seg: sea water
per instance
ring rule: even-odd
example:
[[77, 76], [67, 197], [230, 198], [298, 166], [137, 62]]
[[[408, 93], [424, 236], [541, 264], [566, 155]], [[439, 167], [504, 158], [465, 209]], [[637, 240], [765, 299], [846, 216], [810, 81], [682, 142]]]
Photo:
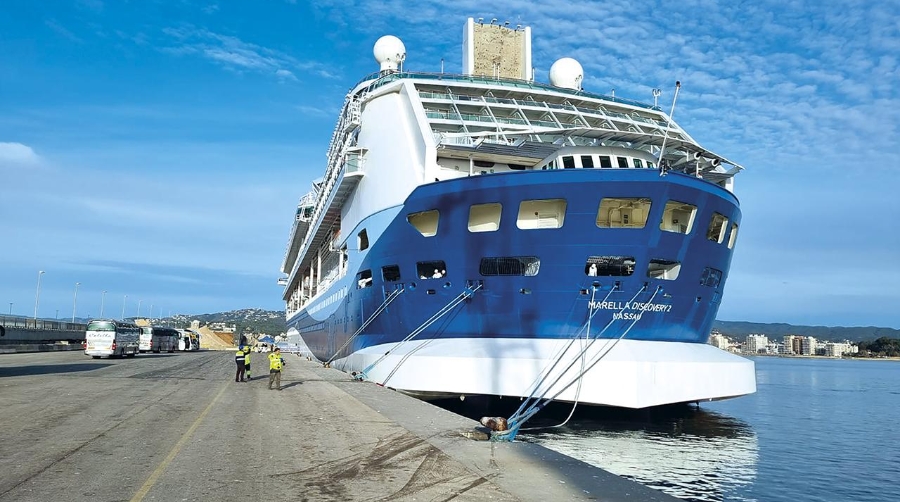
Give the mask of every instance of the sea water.
[[[756, 357], [758, 393], [725, 401], [638, 412], [580, 412], [565, 426], [520, 432], [517, 440], [534, 442], [688, 501], [753, 501], [764, 502], [829, 501], [879, 502], [900, 501], [900, 361]], [[524, 427], [553, 425], [551, 417], [535, 418]]]

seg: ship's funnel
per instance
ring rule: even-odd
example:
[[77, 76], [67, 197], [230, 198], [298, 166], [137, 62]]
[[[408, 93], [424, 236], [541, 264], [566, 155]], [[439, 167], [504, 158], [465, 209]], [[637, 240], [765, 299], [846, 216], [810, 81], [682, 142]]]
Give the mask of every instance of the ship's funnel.
[[406, 55], [406, 51], [405, 46], [399, 38], [391, 35], [386, 35], [378, 39], [374, 46], [373, 51], [375, 59], [379, 62], [381, 71], [386, 72], [397, 71], [399, 67], [405, 59]]

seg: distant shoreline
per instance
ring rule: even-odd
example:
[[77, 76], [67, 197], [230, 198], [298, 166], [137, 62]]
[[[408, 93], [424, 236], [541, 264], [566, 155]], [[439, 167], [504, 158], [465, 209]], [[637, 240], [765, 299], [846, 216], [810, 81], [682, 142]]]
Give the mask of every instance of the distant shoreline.
[[798, 358], [815, 359], [851, 360], [870, 361], [900, 361], [900, 357], [840, 357], [805, 355], [770, 354], [738, 354], [743, 356], [758, 357]]

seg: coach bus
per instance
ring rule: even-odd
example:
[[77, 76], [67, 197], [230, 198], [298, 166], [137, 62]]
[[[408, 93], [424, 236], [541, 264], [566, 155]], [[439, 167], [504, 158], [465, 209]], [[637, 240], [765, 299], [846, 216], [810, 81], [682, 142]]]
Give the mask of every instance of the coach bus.
[[133, 323], [113, 320], [92, 320], [87, 327], [84, 344], [84, 353], [96, 359], [105, 356], [111, 357], [118, 356], [125, 356], [134, 357], [139, 351], [139, 340], [141, 329]]
[[171, 353], [178, 349], [179, 333], [177, 330], [171, 328], [157, 327], [152, 327], [152, 336], [150, 350], [155, 353], [160, 353], [161, 351], [165, 351]]

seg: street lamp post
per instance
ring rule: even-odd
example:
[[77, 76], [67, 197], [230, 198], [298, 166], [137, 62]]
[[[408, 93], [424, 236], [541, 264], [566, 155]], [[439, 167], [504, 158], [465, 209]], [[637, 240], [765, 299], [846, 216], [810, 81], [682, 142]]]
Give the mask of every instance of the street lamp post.
[[152, 318], [153, 306], [155, 305], [151, 304], [150, 309], [149, 318], [152, 323]]
[[36, 294], [34, 314], [34, 319], [37, 320], [38, 315], [39, 301], [41, 282], [41, 278], [45, 271], [41, 270], [38, 273], [38, 277]]
[[121, 320], [124, 320], [125, 311], [126, 301], [128, 296], [126, 293], [123, 297], [123, 304], [122, 309]]
[[100, 310], [99, 317], [103, 319], [103, 311], [104, 307], [105, 295], [108, 291], [104, 290], [102, 292]]
[[9, 314], [11, 317], [12, 313], [13, 302], [10, 302], [9, 305]]
[[78, 287], [80, 286], [80, 282], [76, 282], [75, 285], [73, 300], [73, 306], [72, 323], [76, 322], [75, 321], [76, 313], [77, 299], [77, 295]]
[[140, 315], [140, 311], [142, 302], [142, 299], [139, 299], [138, 307], [137, 312], [137, 316], [139, 319]]

